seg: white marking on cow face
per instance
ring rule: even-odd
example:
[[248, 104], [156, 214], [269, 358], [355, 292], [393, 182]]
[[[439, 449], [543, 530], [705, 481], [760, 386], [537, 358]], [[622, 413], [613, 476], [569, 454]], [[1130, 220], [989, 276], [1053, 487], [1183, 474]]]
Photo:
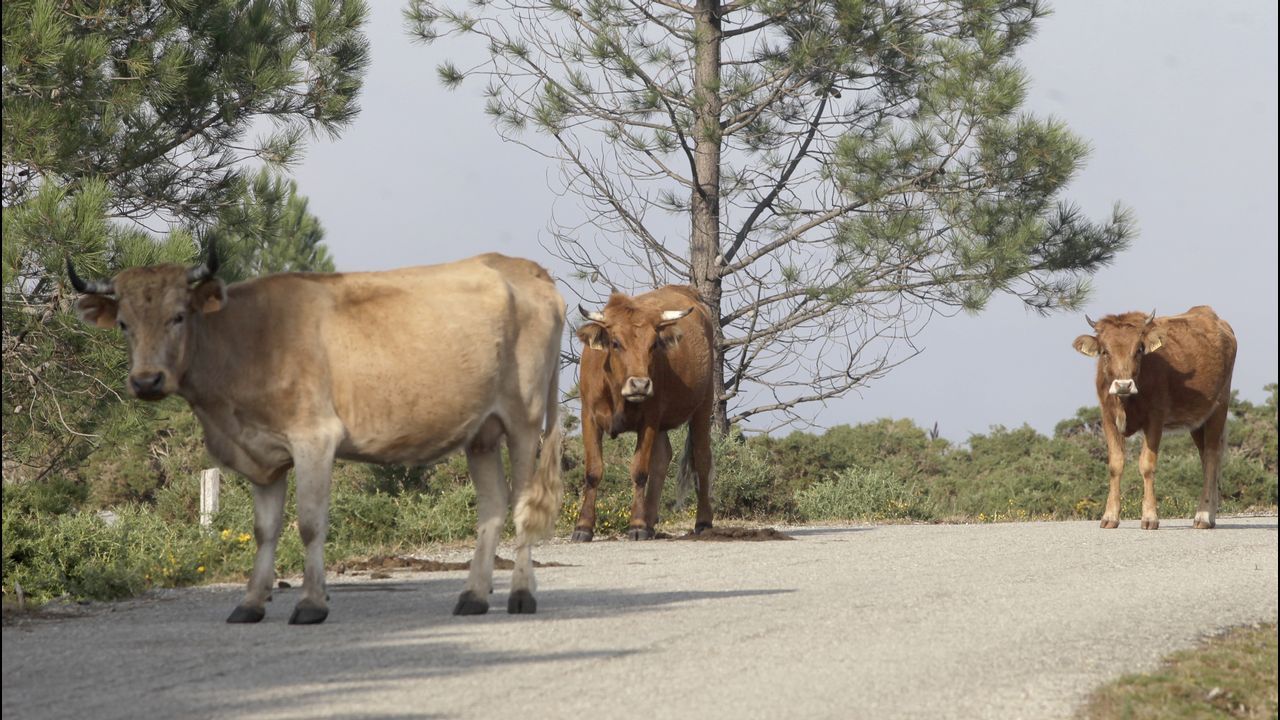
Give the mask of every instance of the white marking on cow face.
[[1133, 379], [1116, 379], [1112, 381], [1109, 390], [1109, 394], [1122, 398], [1138, 394], [1138, 387]]
[[639, 403], [653, 396], [653, 384], [650, 378], [646, 377], [637, 377], [633, 376], [627, 378], [623, 386], [621, 393], [625, 400], [632, 403]]

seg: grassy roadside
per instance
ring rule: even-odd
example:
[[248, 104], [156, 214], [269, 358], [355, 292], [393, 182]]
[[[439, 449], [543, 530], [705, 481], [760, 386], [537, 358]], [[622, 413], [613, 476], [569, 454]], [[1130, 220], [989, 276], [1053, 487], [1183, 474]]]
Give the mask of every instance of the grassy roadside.
[[1196, 648], [1171, 654], [1154, 672], [1125, 676], [1095, 691], [1079, 713], [1080, 720], [1167, 720], [1211, 718], [1269, 719], [1277, 717], [1277, 624], [1240, 627], [1206, 641]]
[[[837, 426], [821, 434], [798, 432], [780, 437], [731, 435], [714, 439], [713, 509], [718, 524], [804, 524], [826, 522], [989, 522], [1099, 519], [1106, 494], [1105, 447], [1099, 435], [1097, 408], [1084, 408], [1047, 438], [1028, 427], [971, 436], [965, 446], [954, 445], [906, 420], [881, 420], [856, 426]], [[198, 526], [198, 469], [209, 466], [194, 419], [185, 409], [167, 420], [167, 429], [148, 442], [105, 446], [71, 472], [23, 481], [6, 476], [3, 488], [3, 595], [8, 603], [21, 593], [30, 605], [53, 599], [119, 599], [153, 588], [197, 584], [214, 580], [242, 581], [251, 567], [254, 548], [252, 501], [247, 481], [234, 476], [224, 480], [220, 507], [210, 533]], [[343, 462], [335, 467], [326, 557], [331, 564], [376, 555], [419, 553], [444, 543], [471, 541], [475, 526], [475, 495], [461, 454], [431, 467], [385, 467]], [[1275, 511], [1277, 500], [1275, 396], [1265, 407], [1238, 402], [1228, 431], [1230, 451], [1222, 473], [1223, 514]], [[1157, 491], [1161, 518], [1188, 518], [1193, 514], [1202, 485], [1201, 463], [1188, 435], [1174, 436], [1162, 445]], [[600, 537], [626, 532], [633, 490], [627, 474], [635, 439], [624, 437], [604, 442], [606, 471], [598, 493], [596, 534]], [[557, 527], [562, 536], [573, 530], [585, 476], [581, 438], [573, 435], [565, 442], [565, 502]], [[303, 557], [289, 499], [277, 560], [281, 575], [299, 571]], [[681, 532], [693, 525], [693, 502], [676, 511], [676, 481], [670, 476], [664, 490], [666, 532]], [[1134, 443], [1123, 486], [1122, 519], [1136, 520], [1141, 500]], [[683, 432], [675, 431], [672, 446], [683, 447]]]

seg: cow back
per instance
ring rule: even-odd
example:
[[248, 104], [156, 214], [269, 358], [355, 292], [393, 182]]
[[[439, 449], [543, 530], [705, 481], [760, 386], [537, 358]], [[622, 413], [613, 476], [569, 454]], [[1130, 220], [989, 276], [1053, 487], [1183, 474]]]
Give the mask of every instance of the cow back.
[[228, 424], [227, 416], [270, 430], [297, 436], [311, 424], [340, 423], [344, 439], [338, 449], [339, 457], [395, 463], [427, 463], [461, 447], [490, 413], [531, 407], [524, 396], [545, 392], [548, 357], [555, 363], [565, 306], [548, 275], [534, 263], [500, 256], [483, 256], [453, 263], [368, 273], [283, 273], [229, 286], [227, 308], [211, 317], [205, 357], [192, 374], [202, 386], [195, 393], [224, 409], [214, 421]]
[[1159, 412], [1166, 427], [1198, 427], [1218, 406], [1229, 402], [1231, 381], [1237, 350], [1236, 339], [1232, 328], [1208, 306], [1195, 306], [1183, 314], [1156, 318], [1153, 323], [1164, 343], [1159, 350], [1145, 355], [1142, 360], [1142, 393], [1131, 401], [1147, 412]]

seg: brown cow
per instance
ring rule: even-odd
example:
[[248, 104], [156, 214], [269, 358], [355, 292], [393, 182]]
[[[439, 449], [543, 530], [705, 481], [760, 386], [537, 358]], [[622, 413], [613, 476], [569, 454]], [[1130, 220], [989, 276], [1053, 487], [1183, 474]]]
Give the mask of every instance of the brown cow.
[[1215, 527], [1232, 376], [1237, 347], [1233, 329], [1208, 306], [1195, 306], [1182, 315], [1162, 317], [1135, 312], [1106, 316], [1096, 322], [1085, 317], [1097, 335], [1080, 335], [1072, 345], [1085, 356], [1098, 357], [1096, 383], [1102, 414], [1102, 425], [1109, 452], [1110, 491], [1100, 526], [1107, 529], [1118, 527], [1120, 512], [1120, 479], [1125, 463], [1125, 438], [1142, 430], [1144, 438], [1139, 464], [1144, 483], [1142, 529], [1157, 529], [1159, 525], [1154, 488], [1154, 475], [1162, 432], [1166, 429], [1188, 429], [1200, 453], [1205, 483], [1193, 524], [1198, 530]]
[[[126, 270], [110, 281], [82, 281], [67, 263], [73, 285], [84, 294], [75, 304], [81, 319], [91, 325], [122, 330], [130, 347], [129, 391], [138, 398], [152, 400], [176, 393], [190, 404], [201, 423], [210, 455], [252, 481], [257, 554], [245, 597], [227, 622], [259, 622], [271, 593], [289, 469], [296, 471], [298, 526], [305, 548], [303, 595], [289, 621], [294, 624], [322, 623], [328, 613], [323, 548], [327, 530], [332, 465], [335, 457], [384, 463], [425, 464], [463, 448], [477, 495], [478, 527], [475, 559], [454, 614], [487, 612], [495, 551], [510, 502], [515, 506], [517, 554], [508, 605], [511, 613], [535, 612], [531, 542], [553, 528], [560, 507], [558, 361], [565, 305], [548, 273], [533, 262], [491, 254], [448, 264], [363, 273], [280, 273], [226, 286], [216, 277], [216, 254], [197, 268], [167, 265]], [[511, 482], [504, 477], [500, 442], [505, 438], [510, 458]]]
[[628, 538], [635, 540], [652, 539], [663, 485], [672, 454], [668, 431], [688, 422], [688, 432], [678, 479], [682, 497], [696, 479], [697, 505], [695, 533], [712, 527], [710, 492], [713, 471], [710, 444], [710, 422], [713, 400], [711, 377], [713, 330], [711, 314], [691, 287], [671, 285], [634, 297], [614, 292], [601, 313], [578, 308], [587, 321], [576, 332], [583, 345], [580, 378], [586, 480], [579, 517], [571, 540], [581, 542], [591, 541], [594, 533], [597, 489], [603, 474], [602, 435], [606, 431], [613, 437], [625, 432], [637, 432], [636, 449], [631, 466], [633, 500]]

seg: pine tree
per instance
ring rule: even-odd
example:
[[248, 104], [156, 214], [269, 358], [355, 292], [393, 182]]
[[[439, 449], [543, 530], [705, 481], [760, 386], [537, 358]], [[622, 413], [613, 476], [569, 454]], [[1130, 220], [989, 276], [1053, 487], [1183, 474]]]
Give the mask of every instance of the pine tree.
[[[63, 268], [70, 257], [85, 276], [109, 276], [124, 267], [162, 262], [191, 262], [201, 253], [195, 236], [223, 232], [234, 218], [278, 216], [256, 227], [279, 230], [293, 249], [276, 248], [271, 237], [254, 238], [260, 246], [231, 254], [248, 272], [258, 266], [332, 267], [319, 243], [319, 228], [291, 187], [245, 178], [246, 168], [264, 163], [285, 167], [296, 158], [308, 133], [336, 134], [354, 118], [368, 51], [362, 29], [367, 12], [362, 0], [193, 0], [161, 3], [132, 0], [10, 0], [3, 4], [3, 244], [4, 479], [40, 477], [72, 463], [105, 423], [139, 422], [149, 412], [144, 406], [119, 402], [126, 361], [117, 338], [84, 329], [68, 311], [73, 296]], [[267, 134], [249, 141], [251, 131]]]
[[262, 168], [257, 175], [247, 180], [239, 202], [222, 211], [210, 235], [219, 249], [228, 259], [222, 266], [221, 276], [229, 280], [287, 271], [334, 271], [334, 263], [323, 243], [324, 231], [318, 219], [308, 211], [308, 200], [299, 194], [296, 182], [283, 177], [267, 168]]
[[1125, 247], [1133, 232], [1131, 216], [1117, 205], [1111, 217], [1093, 222], [1059, 196], [1087, 156], [1087, 146], [1060, 123], [1023, 113], [1027, 79], [1014, 58], [1048, 10], [1037, 0], [657, 0], [537, 0], [525, 3], [496, 0], [453, 7], [444, 0], [410, 0], [405, 15], [416, 38], [429, 43], [448, 35], [479, 37], [488, 53], [487, 61], [465, 71], [446, 61], [437, 70], [447, 87], [474, 77], [486, 78], [487, 111], [505, 137], [535, 131], [519, 141], [559, 161], [565, 190], [581, 199], [582, 217], [552, 222], [557, 254], [577, 267], [587, 295], [612, 285], [637, 288], [675, 281], [694, 285], [720, 321], [717, 327], [716, 418], [719, 428], [756, 416], [802, 420], [798, 407], [840, 396], [888, 372], [915, 352], [912, 341], [934, 314], [981, 310], [995, 292], [1012, 294], [1040, 313], [1078, 307], [1087, 293], [1087, 278]]

